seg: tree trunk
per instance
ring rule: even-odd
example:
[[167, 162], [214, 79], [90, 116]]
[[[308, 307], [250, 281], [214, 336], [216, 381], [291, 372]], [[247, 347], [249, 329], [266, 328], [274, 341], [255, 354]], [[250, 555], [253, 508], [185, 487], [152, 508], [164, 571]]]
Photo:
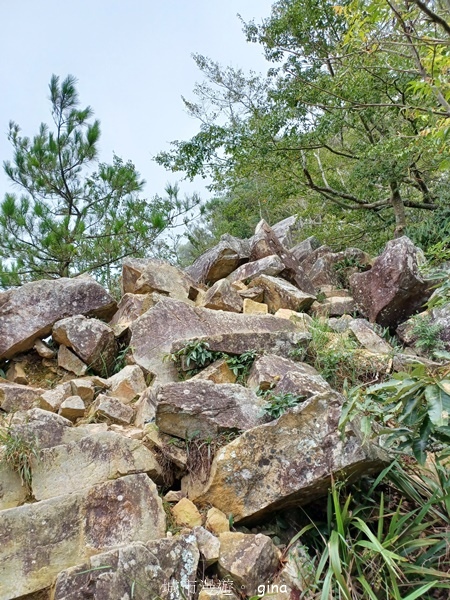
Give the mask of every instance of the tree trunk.
[[405, 209], [401, 195], [398, 186], [397, 182], [391, 182], [390, 186], [392, 194], [391, 195], [391, 203], [393, 208], [395, 219], [395, 224], [394, 237], [397, 238], [402, 236], [406, 227], [406, 220]]

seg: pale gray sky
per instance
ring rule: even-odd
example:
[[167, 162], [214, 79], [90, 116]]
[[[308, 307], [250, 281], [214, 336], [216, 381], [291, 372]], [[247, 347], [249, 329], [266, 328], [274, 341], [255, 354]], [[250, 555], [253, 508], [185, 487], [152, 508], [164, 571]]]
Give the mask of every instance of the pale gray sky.
[[[179, 176], [167, 172], [151, 160], [156, 153], [169, 147], [169, 141], [176, 139], [187, 139], [197, 132], [197, 123], [186, 114], [180, 96], [191, 97], [194, 84], [202, 77], [191, 57], [191, 53], [200, 53], [227, 65], [262, 72], [268, 70], [260, 46], [246, 43], [237, 12], [247, 21], [253, 18], [258, 22], [269, 15], [273, 0], [17, 0], [0, 0], [0, 164], [12, 158], [12, 149], [6, 138], [9, 120], [15, 120], [21, 127], [24, 135], [34, 136], [41, 122], [50, 122], [48, 83], [53, 72], [63, 79], [68, 73], [77, 77], [81, 106], [90, 105], [101, 122], [102, 135], [100, 161], [111, 162], [113, 151], [124, 159], [132, 161], [147, 182], [144, 195], [162, 194], [166, 183], [176, 181]], [[182, 192], [198, 191], [207, 199], [202, 180], [191, 184], [181, 184]], [[2, 170], [0, 176], [0, 200], [12, 188]]]

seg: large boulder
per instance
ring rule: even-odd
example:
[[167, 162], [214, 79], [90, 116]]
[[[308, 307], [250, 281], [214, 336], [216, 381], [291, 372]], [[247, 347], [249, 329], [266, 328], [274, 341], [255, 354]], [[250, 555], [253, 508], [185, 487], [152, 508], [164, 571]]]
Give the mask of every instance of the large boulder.
[[212, 285], [206, 293], [202, 301], [202, 305], [206, 308], [241, 313], [243, 306], [243, 300], [239, 294], [233, 289], [230, 283], [227, 279], [221, 279]]
[[161, 473], [161, 469], [153, 453], [145, 447], [141, 441], [133, 439], [109, 431], [83, 437], [81, 440], [41, 450], [39, 460], [32, 460], [32, 488], [34, 497], [38, 500], [43, 500], [56, 496], [86, 490], [99, 483], [133, 473], [142, 472], [157, 480]]
[[411, 240], [405, 236], [388, 242], [382, 254], [375, 260], [372, 268], [366, 272], [353, 274], [350, 278], [350, 286], [352, 295], [359, 307], [362, 314], [372, 322], [376, 322], [385, 327], [394, 327], [419, 310], [427, 300], [431, 293], [429, 283], [423, 279], [418, 268], [418, 251]]
[[80, 590], [87, 590], [90, 598], [100, 600], [148, 600], [152, 599], [169, 600], [186, 600], [192, 598], [196, 588], [196, 573], [200, 557], [195, 535], [189, 534], [170, 538], [152, 541], [145, 544], [138, 542], [92, 557], [85, 563], [61, 572], [56, 579], [53, 600], [80, 600]]
[[28, 386], [4, 381], [0, 381], [0, 407], [3, 411], [8, 412], [22, 411], [30, 409], [37, 401], [41, 394], [42, 394], [46, 391], [40, 388], [35, 388]]
[[247, 240], [241, 240], [225, 233], [221, 238], [219, 244], [208, 250], [198, 258], [191, 266], [186, 269], [187, 274], [193, 278], [197, 283], [206, 283], [211, 284], [221, 279], [225, 278], [243, 263], [248, 261], [250, 252], [250, 242]]
[[[137, 541], [147, 542], [165, 536], [165, 514], [155, 485], [145, 474], [137, 474], [106, 482], [93, 487], [87, 491], [63, 495], [43, 501], [1, 511], [0, 527], [0, 600], [12, 600], [49, 587], [58, 573], [64, 569], [81, 564], [92, 556]], [[73, 598], [80, 597], [80, 587], [78, 582], [74, 589], [78, 595]], [[124, 596], [108, 596], [114, 598]]]
[[142, 259], [128, 258], [123, 261], [122, 278], [122, 285], [123, 293], [140, 294], [146, 294], [155, 292], [182, 300], [195, 300], [198, 293], [198, 288], [195, 283], [185, 272], [165, 261], [154, 259]]
[[54, 323], [66, 317], [79, 314], [106, 319], [110, 318], [114, 314], [116, 307], [116, 303], [103, 287], [88, 276], [71, 279], [64, 278], [53, 280], [41, 280], [24, 284], [23, 286], [0, 293], [0, 360], [10, 358], [15, 355], [33, 348], [36, 340], [44, 338], [50, 334]]
[[[204, 337], [208, 341], [215, 336], [217, 345], [210, 344], [211, 349], [238, 354], [247, 350], [258, 349], [266, 336], [272, 336], [273, 347], [286, 343], [287, 336], [298, 336], [297, 329], [294, 323], [267, 315], [246, 315], [192, 307], [180, 301], [164, 298], [132, 324], [131, 329], [132, 333], [130, 345], [136, 363], [151, 374], [156, 375], [160, 384], [178, 380], [175, 364], [167, 359], [167, 355], [174, 350], [174, 343], [178, 341]], [[243, 344], [241, 338], [246, 342], [245, 350], [242, 350]], [[229, 336], [227, 346], [224, 339]]]
[[223, 432], [249, 429], [261, 423], [262, 406], [266, 403], [254, 391], [237, 384], [216, 384], [211, 381], [198, 379], [161, 386], [157, 397], [156, 423], [161, 432], [185, 439], [195, 436], [202, 438], [211, 437]]
[[260, 275], [267, 275], [276, 276], [285, 269], [284, 263], [282, 261], [276, 254], [267, 256], [255, 261], [243, 264], [230, 274], [227, 278], [230, 283], [251, 280]]
[[378, 471], [384, 466], [385, 454], [376, 446], [363, 446], [358, 436], [349, 431], [343, 439], [338, 429], [343, 397], [331, 391], [315, 395], [301, 405], [287, 412], [275, 421], [249, 430], [219, 450], [213, 462], [209, 479], [202, 492], [191, 498], [198, 505], [212, 505], [233, 516], [235, 521], [244, 524], [258, 521], [275, 510], [306, 504], [328, 493], [332, 475], [335, 479], [344, 474], [351, 481], [364, 475]]
[[281, 308], [294, 310], [299, 312], [306, 311], [315, 300], [315, 296], [311, 294], [302, 291], [292, 284], [279, 277], [274, 277], [266, 275], [261, 275], [253, 280], [250, 284], [250, 287], [256, 287], [264, 289], [263, 301], [268, 307], [269, 312], [273, 314]]
[[54, 341], [69, 348], [93, 371], [98, 374], [105, 376], [110, 372], [114, 363], [117, 351], [117, 346], [113, 329], [105, 323], [96, 319], [88, 319], [81, 315], [77, 315], [58, 321], [53, 327], [52, 334]]
[[125, 293], [122, 297], [118, 304], [117, 311], [109, 323], [117, 337], [121, 336], [128, 329], [132, 322], [148, 310], [148, 309], [156, 304], [156, 300], [152, 294], [137, 294]]

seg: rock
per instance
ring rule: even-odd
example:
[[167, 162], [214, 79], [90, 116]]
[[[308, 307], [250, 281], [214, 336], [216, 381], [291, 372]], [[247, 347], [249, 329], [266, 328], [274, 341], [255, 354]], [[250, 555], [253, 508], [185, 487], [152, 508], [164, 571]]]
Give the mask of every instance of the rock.
[[212, 284], [221, 279], [225, 278], [243, 263], [248, 261], [250, 250], [250, 242], [247, 240], [242, 240], [235, 238], [228, 234], [226, 234], [221, 237], [219, 244], [210, 249], [200, 256], [186, 271], [197, 283], [207, 283]]
[[18, 384], [4, 381], [0, 381], [0, 408], [6, 412], [12, 412], [26, 410], [30, 409], [34, 405], [41, 394], [45, 392], [45, 390], [40, 388], [35, 388], [28, 386]]
[[394, 327], [416, 312], [426, 301], [430, 294], [429, 285], [419, 273], [417, 259], [417, 249], [408, 237], [404, 236], [388, 242], [382, 254], [375, 260], [372, 268], [368, 272], [354, 274], [350, 278], [350, 284], [351, 292], [362, 314], [368, 318], [370, 322], [376, 322], [385, 327]]
[[219, 331], [222, 339], [228, 334], [233, 336], [228, 347], [224, 341], [221, 348], [214, 348], [210, 349], [235, 353], [240, 353], [244, 342], [239, 347], [239, 340], [244, 340], [246, 334], [246, 351], [264, 344], [264, 339], [274, 333], [272, 343], [281, 345], [289, 337], [284, 334], [296, 332], [295, 324], [267, 315], [251, 316], [192, 307], [180, 301], [165, 298], [134, 322], [131, 327], [132, 335], [130, 345], [133, 349], [133, 355], [137, 364], [153, 375], [162, 383], [178, 380], [175, 364], [171, 361], [164, 360], [165, 355], [173, 351], [173, 342], [206, 336], [208, 342]]
[[77, 315], [59, 321], [54, 325], [52, 334], [53, 338], [56, 342], [69, 348], [93, 371], [98, 374], [105, 375], [110, 372], [114, 363], [116, 355], [117, 347], [113, 330], [106, 324], [96, 319], [88, 319], [81, 315]]
[[150, 423], [145, 426], [144, 439], [146, 446], [153, 450], [157, 455], [162, 456], [166, 459], [166, 462], [172, 463], [182, 472], [186, 471], [187, 461], [187, 453], [185, 448], [181, 448], [173, 443], [173, 438], [159, 431], [159, 430], [155, 423]]
[[135, 413], [134, 425], [137, 427], [143, 427], [147, 423], [154, 422], [156, 413], [156, 392], [157, 386], [153, 387], [149, 387], [146, 391], [142, 393], [139, 399], [134, 405]]
[[242, 290], [238, 290], [239, 295], [244, 299], [249, 299], [255, 302], [263, 302], [264, 296], [264, 289], [260, 287], [253, 287], [249, 288], [247, 287]]
[[181, 490], [171, 490], [165, 494], [163, 499], [167, 502], [172, 503], [176, 503], [180, 501], [184, 496]]
[[244, 314], [268, 314], [268, 305], [263, 303], [256, 302], [246, 297], [243, 302], [243, 310]]
[[201, 304], [206, 308], [240, 313], [241, 311], [242, 313], [243, 301], [241, 297], [231, 286], [231, 285], [227, 279], [222, 279], [214, 283], [210, 289], [206, 293]]
[[80, 439], [86, 436], [85, 428], [74, 428], [69, 420], [59, 415], [38, 408], [34, 408], [27, 411], [15, 413], [10, 425], [12, 431], [24, 439], [32, 443], [40, 450], [63, 444], [67, 444]]
[[282, 600], [299, 598], [314, 587], [316, 567], [308, 552], [307, 548], [303, 546], [300, 542], [296, 542], [292, 547], [291, 545], [283, 558], [283, 566], [272, 585], [265, 586], [272, 600]]
[[72, 279], [63, 278], [52, 280], [43, 280], [27, 283], [18, 288], [11, 289], [0, 294], [0, 330], [2, 334], [0, 338], [0, 360], [10, 358], [17, 354], [33, 348], [36, 340], [44, 338], [50, 334], [54, 323], [63, 318], [73, 315], [80, 314], [105, 318], [112, 316], [116, 307], [115, 301], [99, 284], [89, 277], [81, 277]]
[[28, 380], [24, 369], [23, 364], [13, 362], [7, 370], [6, 375], [6, 379], [11, 382], [24, 385], [28, 385]]
[[176, 523], [180, 526], [186, 526], [191, 528], [196, 527], [202, 525], [202, 518], [197, 508], [191, 501], [186, 498], [182, 498], [176, 505], [171, 508], [172, 513]]
[[218, 535], [222, 533], [230, 531], [230, 523], [228, 517], [220, 510], [214, 507], [213, 507], [208, 510], [206, 520], [205, 527], [214, 534]]
[[237, 532], [227, 532], [219, 535], [220, 547], [220, 554], [218, 564], [219, 575], [223, 578], [230, 577], [240, 591], [247, 596], [253, 596], [258, 594], [258, 587], [264, 582], [271, 581], [279, 565], [281, 554], [269, 537], [261, 534], [248, 534]]
[[279, 275], [281, 276], [306, 294], [315, 295], [315, 290], [313, 285], [292, 253], [283, 246], [273, 231], [263, 219], [256, 228], [255, 235], [251, 241], [250, 261], [255, 261], [268, 256], [275, 254], [281, 259], [285, 268]]
[[130, 365], [125, 367], [107, 380], [109, 387], [107, 394], [115, 397], [121, 400], [122, 403], [127, 404], [129, 403], [145, 390], [147, 387], [142, 369], [136, 365]]
[[280, 308], [275, 312], [274, 316], [278, 318], [282, 318], [290, 320], [297, 325], [298, 329], [307, 332], [312, 324], [313, 322], [312, 318], [308, 314], [304, 313], [297, 312], [290, 309], [286, 309]]
[[315, 287], [321, 289], [325, 287], [331, 286], [339, 288], [347, 288], [350, 276], [355, 273], [370, 268], [372, 261], [370, 256], [364, 252], [356, 248], [349, 248], [341, 252], [332, 252], [328, 247], [321, 247], [302, 262], [302, 266], [313, 283]]
[[57, 353], [48, 346], [42, 340], [38, 339], [37, 339], [34, 345], [34, 348], [39, 355], [43, 358], [50, 359], [54, 358], [56, 354]]
[[349, 431], [345, 439], [341, 437], [338, 426], [343, 398], [335, 392], [314, 395], [302, 404], [290, 410], [274, 421], [246, 431], [233, 441], [219, 450], [214, 459], [209, 480], [201, 494], [190, 497], [199, 506], [211, 504], [222, 510], [233, 514], [235, 522], [245, 524], [258, 521], [273, 511], [307, 503], [327, 494], [332, 474], [336, 479], [342, 472], [351, 481], [365, 474], [382, 470], [385, 459], [384, 453], [376, 446], [362, 446], [357, 436]]
[[286, 248], [290, 248], [292, 245], [292, 235], [295, 230], [298, 229], [298, 218], [295, 214], [273, 225], [272, 228], [273, 231], [279, 240]]
[[126, 426], [115, 424], [111, 424], [107, 429], [111, 431], [132, 439], [136, 439], [141, 440], [144, 436], [143, 430], [139, 427]]
[[295, 259], [300, 263], [304, 260], [315, 250], [321, 246], [320, 242], [313, 235], [301, 242], [295, 246], [290, 250]]
[[[58, 573], [62, 570], [89, 560], [89, 556], [139, 540], [145, 542], [162, 537], [165, 533], [165, 516], [155, 484], [145, 475], [139, 474], [125, 477], [98, 485], [85, 492], [69, 494], [3, 511], [0, 521], [0, 564], [1, 600], [18, 598], [49, 587]], [[74, 599], [80, 597], [81, 579], [72, 588]], [[95, 571], [87, 576], [94, 577]], [[109, 596], [116, 598], [124, 596]]]
[[32, 460], [32, 488], [34, 497], [38, 500], [45, 500], [52, 497], [86, 490], [99, 483], [133, 473], [146, 473], [153, 479], [159, 479], [161, 475], [161, 469], [153, 453], [145, 447], [141, 441], [128, 438], [112, 432], [104, 432], [86, 436], [79, 440], [66, 444], [43, 449], [40, 454], [39, 460]]
[[434, 350], [441, 350], [450, 351], [450, 303], [445, 305], [422, 312], [409, 319], [403, 323], [397, 328], [396, 332], [400, 340], [405, 344], [412, 347], [418, 355], [429, 355], [430, 351], [417, 345], [419, 337], [414, 331], [417, 325], [423, 325], [426, 329], [432, 327], [437, 333], [428, 337], [432, 348], [434, 340]]
[[47, 411], [56, 412], [58, 411], [63, 401], [68, 397], [73, 395], [73, 390], [72, 386], [70, 382], [66, 382], [57, 386], [53, 389], [43, 392], [39, 398], [39, 404], [40, 408]]
[[235, 383], [237, 377], [229, 367], [226, 359], [221, 359], [214, 362], [207, 367], [203, 369], [197, 374], [191, 378], [191, 381], [199, 379], [212, 381], [212, 382], [217, 384], [228, 383]]
[[58, 350], [58, 366], [68, 371], [73, 373], [78, 376], [86, 375], [88, 369], [87, 365], [82, 361], [72, 352], [65, 346], [61, 344]]
[[264, 401], [252, 391], [238, 384], [215, 384], [210, 381], [200, 379], [168, 384], [161, 387], [157, 396], [156, 423], [161, 432], [181, 438], [188, 439], [194, 435], [200, 439], [217, 435], [221, 432], [248, 429], [262, 422], [261, 417], [261, 412]]
[[255, 360], [250, 372], [247, 382], [247, 386], [252, 389], [271, 390], [272, 394], [280, 394], [291, 393], [306, 399], [313, 395], [330, 391], [330, 386], [316, 370], [308, 364], [296, 362], [276, 355], [267, 354]]
[[195, 526], [192, 533], [195, 535], [197, 541], [197, 545], [204, 560], [206, 568], [217, 562], [220, 554], [220, 542], [218, 538], [214, 536], [211, 532], [200, 526]]
[[353, 298], [350, 296], [344, 297], [340, 296], [338, 297], [331, 297], [327, 298], [322, 302], [314, 302], [310, 308], [310, 313], [316, 317], [332, 317], [341, 316], [345, 314], [353, 314], [356, 310], [356, 304]]
[[84, 402], [89, 404], [93, 401], [96, 390], [96, 385], [102, 389], [104, 389], [104, 385], [98, 386], [98, 382], [91, 379], [85, 379], [74, 379], [70, 381], [71, 390], [73, 395], [80, 396]]
[[114, 423], [121, 424], [130, 424], [134, 415], [134, 409], [124, 404], [117, 398], [107, 396], [103, 394], [100, 394], [92, 405], [90, 410], [90, 414], [104, 418]]
[[28, 491], [27, 487], [23, 485], [19, 474], [10, 466], [3, 461], [0, 461], [0, 511], [10, 508], [16, 507], [22, 504], [26, 501], [28, 495]]
[[228, 276], [227, 280], [231, 283], [242, 281], [249, 281], [261, 275], [268, 275], [275, 276], [282, 272], [285, 268], [284, 264], [280, 258], [275, 254], [273, 254], [252, 262], [245, 263], [239, 267]]
[[155, 292], [164, 295], [181, 300], [195, 300], [198, 293], [198, 287], [192, 279], [187, 274], [177, 267], [172, 265], [168, 262], [156, 259], [143, 259], [127, 258], [123, 261], [122, 276], [122, 285], [123, 293], [142, 294], [146, 294]]
[[378, 354], [388, 354], [392, 352], [392, 346], [375, 333], [372, 326], [364, 319], [352, 319], [349, 323], [349, 328], [361, 346], [373, 353]]
[[53, 600], [80, 600], [80, 590], [87, 590], [92, 599], [103, 600], [151, 600], [188, 600], [192, 598], [196, 587], [196, 575], [199, 559], [199, 553], [194, 535], [190, 534], [152, 541], [145, 544], [137, 542], [90, 558], [88, 562], [60, 573], [56, 580]]
[[251, 283], [249, 287], [255, 286], [264, 289], [264, 303], [268, 305], [268, 309], [272, 314], [281, 308], [294, 310], [299, 312], [307, 310], [315, 300], [315, 296], [301, 291], [296, 287], [283, 279], [264, 275], [255, 278]]
[[109, 323], [114, 332], [117, 337], [121, 336], [129, 327], [133, 321], [146, 312], [150, 308], [156, 304], [156, 302], [152, 294], [137, 294], [125, 293], [122, 297], [118, 304], [117, 311]]
[[61, 405], [58, 412], [60, 415], [72, 421], [75, 421], [79, 418], [83, 417], [86, 409], [85, 405], [81, 397], [74, 395], [76, 396], [71, 396], [64, 400]]

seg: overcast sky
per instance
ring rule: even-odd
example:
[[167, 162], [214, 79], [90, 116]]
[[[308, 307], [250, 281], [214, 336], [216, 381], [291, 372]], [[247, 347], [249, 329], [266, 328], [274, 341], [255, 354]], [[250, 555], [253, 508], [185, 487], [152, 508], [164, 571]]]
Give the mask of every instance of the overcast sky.
[[[82, 106], [90, 105], [101, 122], [100, 161], [111, 162], [113, 151], [124, 159], [132, 161], [147, 182], [145, 193], [147, 197], [163, 193], [166, 182], [175, 182], [181, 175], [169, 173], [152, 161], [152, 155], [169, 148], [170, 140], [188, 138], [197, 132], [197, 123], [185, 113], [180, 95], [191, 98], [195, 82], [201, 80], [201, 75], [191, 57], [192, 52], [203, 54], [223, 64], [264, 73], [267, 69], [260, 47], [246, 42], [237, 13], [247, 21], [254, 18], [257, 22], [270, 14], [271, 0], [39, 0], [0, 0], [0, 156], [1, 162], [12, 159], [12, 148], [6, 138], [9, 120], [14, 120], [21, 126], [23, 135], [35, 135], [41, 122], [51, 122], [48, 84], [53, 73], [63, 78], [70, 73], [78, 79], [78, 89]], [[199, 191], [205, 200], [207, 196], [201, 180], [192, 184], [181, 184], [181, 192]], [[0, 176], [0, 200], [12, 188], [2, 170]]]

